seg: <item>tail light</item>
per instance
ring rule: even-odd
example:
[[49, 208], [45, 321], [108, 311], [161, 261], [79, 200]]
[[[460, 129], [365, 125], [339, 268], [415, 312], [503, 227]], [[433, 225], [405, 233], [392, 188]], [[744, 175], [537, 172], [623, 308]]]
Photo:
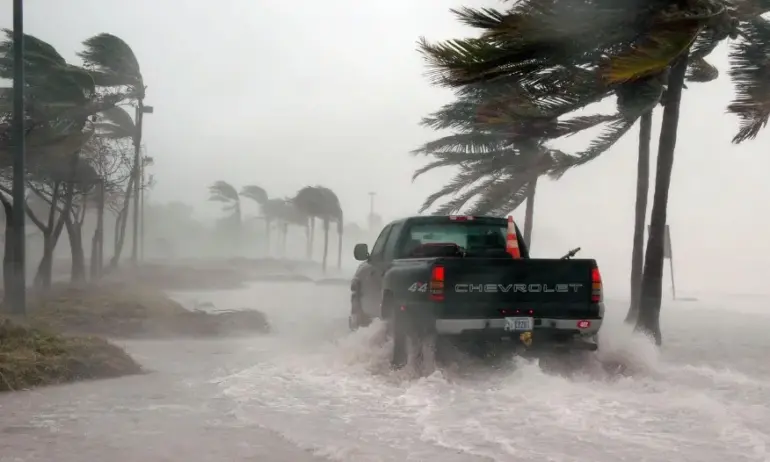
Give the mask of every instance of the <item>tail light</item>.
[[591, 299], [591, 303], [600, 303], [603, 299], [603, 295], [602, 291], [603, 287], [602, 282], [601, 275], [598, 267], [594, 267], [591, 274], [592, 284]]
[[470, 221], [474, 220], [474, 216], [464, 216], [454, 215], [450, 215], [449, 218], [452, 221]]
[[512, 216], [508, 216], [507, 228], [506, 245], [506, 251], [515, 259], [521, 258], [515, 226]]
[[444, 301], [444, 283], [445, 275], [444, 266], [437, 265], [432, 268], [431, 277], [429, 284], [430, 299], [434, 301]]

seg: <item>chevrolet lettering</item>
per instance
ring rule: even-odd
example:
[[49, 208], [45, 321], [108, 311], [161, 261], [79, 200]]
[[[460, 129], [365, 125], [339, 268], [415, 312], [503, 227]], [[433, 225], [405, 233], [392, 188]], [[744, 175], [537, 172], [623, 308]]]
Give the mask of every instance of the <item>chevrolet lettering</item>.
[[518, 228], [511, 218], [472, 216], [416, 216], [394, 221], [385, 226], [371, 247], [366, 244], [355, 245], [354, 255], [361, 263], [351, 283], [351, 306], [349, 325], [352, 330], [367, 325], [374, 319], [382, 319], [387, 325], [387, 333], [391, 338], [391, 365], [398, 368], [410, 361], [421, 361], [422, 355], [408, 354], [434, 344], [440, 350], [447, 341], [436, 342], [439, 336], [458, 347], [471, 344], [470, 352], [482, 352], [495, 345], [534, 355], [545, 349], [560, 355], [564, 352], [593, 352], [597, 347], [595, 340], [604, 317], [603, 286], [597, 262], [589, 258], [573, 258], [580, 249], [575, 249], [560, 258], [532, 258]]
[[461, 283], [454, 285], [454, 291], [458, 293], [468, 293], [479, 292], [494, 293], [498, 292], [505, 293], [511, 292], [516, 293], [566, 293], [571, 291], [576, 292], [583, 287], [582, 283], [558, 284], [481, 284]]

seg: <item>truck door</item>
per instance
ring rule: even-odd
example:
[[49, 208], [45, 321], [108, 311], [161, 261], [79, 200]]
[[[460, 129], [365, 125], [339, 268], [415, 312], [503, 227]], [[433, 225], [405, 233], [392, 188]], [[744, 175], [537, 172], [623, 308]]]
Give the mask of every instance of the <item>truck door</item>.
[[386, 242], [393, 224], [390, 224], [383, 229], [372, 247], [368, 260], [362, 264], [359, 274], [359, 280], [361, 291], [361, 303], [364, 313], [371, 317], [375, 317], [379, 316], [379, 306], [381, 301], [382, 279], [384, 264], [384, 251]]

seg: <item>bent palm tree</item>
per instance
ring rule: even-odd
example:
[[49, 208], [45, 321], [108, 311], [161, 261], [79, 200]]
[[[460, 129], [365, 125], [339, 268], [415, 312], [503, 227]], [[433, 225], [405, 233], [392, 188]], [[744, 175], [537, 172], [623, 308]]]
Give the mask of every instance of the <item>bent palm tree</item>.
[[533, 218], [535, 189], [539, 176], [559, 170], [551, 175], [558, 178], [573, 159], [560, 151], [548, 148], [547, 139], [568, 136], [603, 123], [618, 121], [618, 115], [602, 115], [584, 116], [561, 120], [544, 110], [537, 108], [522, 95], [517, 96], [516, 113], [509, 112], [508, 101], [500, 108], [503, 96], [520, 91], [511, 86], [469, 88], [457, 100], [422, 120], [422, 124], [438, 130], [452, 129], [457, 132], [426, 144], [412, 153], [428, 155], [436, 159], [415, 172], [414, 178], [435, 168], [449, 166], [460, 167], [460, 173], [443, 188], [427, 198], [420, 211], [426, 210], [442, 197], [452, 196], [451, 200], [435, 211], [440, 214], [455, 213], [474, 201], [468, 213], [481, 214], [508, 214], [526, 200], [527, 206], [524, 239], [530, 243]]
[[[655, 197], [642, 286], [644, 315], [639, 317], [637, 328], [654, 334], [660, 341], [659, 317], [663, 259], [662, 250], [668, 188], [675, 144], [679, 102], [690, 54], [692, 60], [691, 75], [708, 76], [711, 69], [702, 58], [712, 49], [711, 45], [731, 34], [725, 5], [705, 0], [675, 5], [658, 5], [654, 2], [593, 2], [543, 3], [533, 0], [519, 2], [507, 12], [464, 9], [456, 12], [464, 22], [485, 30], [480, 39], [453, 41], [438, 45], [422, 44], [422, 49], [434, 66], [438, 81], [451, 86], [508, 78], [537, 92], [554, 93], [560, 107], [579, 106], [602, 98], [608, 91], [652, 79], [666, 79], [668, 86], [659, 154]], [[593, 89], [566, 75], [577, 66], [599, 78]], [[647, 112], [637, 106], [628, 119], [634, 119]], [[632, 125], [626, 120], [616, 131], [621, 134]], [[574, 164], [593, 158], [589, 152]], [[619, 105], [630, 106], [619, 97]], [[574, 89], [589, 90], [576, 93]]]
[[139, 192], [141, 187], [142, 165], [140, 159], [140, 153], [142, 138], [143, 116], [145, 112], [144, 101], [146, 89], [138, 60], [130, 46], [120, 38], [108, 33], [101, 33], [83, 41], [84, 50], [78, 53], [91, 73], [97, 86], [101, 87], [126, 91], [127, 97], [137, 102], [134, 119], [135, 129], [133, 136], [134, 152], [133, 172], [135, 201], [134, 206], [134, 233], [132, 249], [132, 260], [136, 263], [138, 256], [138, 238]]
[[306, 252], [306, 258], [312, 261], [313, 249], [313, 244], [315, 233], [315, 218], [323, 216], [324, 210], [324, 205], [317, 186], [306, 186], [299, 190], [295, 196], [291, 201], [298, 211], [304, 215], [307, 221], [306, 230], [307, 239]]
[[270, 242], [270, 216], [265, 211], [265, 206], [268, 201], [268, 194], [262, 187], [255, 185], [247, 185], [241, 188], [240, 195], [249, 199], [255, 202], [259, 205], [264, 218], [265, 228], [265, 237], [266, 255], [269, 256], [271, 247]]
[[214, 183], [209, 187], [210, 201], [219, 202], [223, 203], [223, 211], [232, 212], [228, 218], [233, 225], [238, 237], [240, 237], [242, 221], [240, 197], [236, 189], [229, 183], [221, 180]]

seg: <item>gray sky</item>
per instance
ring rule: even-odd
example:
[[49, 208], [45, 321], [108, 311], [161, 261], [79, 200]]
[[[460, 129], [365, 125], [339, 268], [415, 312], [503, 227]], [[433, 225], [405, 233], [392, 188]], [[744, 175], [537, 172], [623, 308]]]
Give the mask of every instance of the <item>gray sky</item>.
[[[73, 62], [82, 40], [99, 32], [110, 32], [126, 40], [138, 55], [147, 86], [147, 100], [157, 111], [145, 120], [145, 140], [158, 184], [152, 198], [159, 200], [182, 200], [193, 203], [207, 216], [217, 212], [216, 206], [206, 203], [208, 183], [221, 179], [240, 185], [259, 184], [275, 196], [290, 195], [306, 184], [322, 184], [336, 191], [349, 218], [362, 223], [368, 210], [368, 191], [378, 192], [376, 207], [387, 219], [415, 213], [425, 196], [440, 186], [451, 172], [428, 175], [412, 184], [411, 172], [424, 161], [410, 157], [407, 152], [437, 135], [416, 125], [420, 118], [451, 99], [451, 92], [429, 87], [415, 43], [420, 34], [436, 40], [468, 34], [447, 11], [450, 6], [481, 4], [480, 0], [392, 0], [384, 3], [341, 0], [290, 2], [275, 0], [170, 1], [68, 0], [68, 8], [56, 8], [53, 0], [26, 0], [26, 31], [51, 43]], [[723, 73], [718, 82], [691, 86], [685, 95], [669, 209], [679, 289], [683, 292], [769, 291], [763, 279], [769, 246], [770, 220], [764, 212], [770, 197], [767, 133], [739, 148], [730, 144], [737, 120], [724, 112], [733, 91], [726, 73], [726, 50], [720, 48], [711, 58]], [[545, 180], [538, 187], [533, 241], [537, 253], [550, 256], [581, 245], [585, 256], [597, 257], [608, 282], [624, 291], [626, 285], [633, 218], [636, 154], [636, 129], [604, 157], [554, 183]], [[560, 141], [560, 148], [577, 151], [589, 139], [585, 136]], [[0, 26], [11, 27], [11, 2], [2, 3]], [[612, 111], [610, 103], [598, 110]]]

